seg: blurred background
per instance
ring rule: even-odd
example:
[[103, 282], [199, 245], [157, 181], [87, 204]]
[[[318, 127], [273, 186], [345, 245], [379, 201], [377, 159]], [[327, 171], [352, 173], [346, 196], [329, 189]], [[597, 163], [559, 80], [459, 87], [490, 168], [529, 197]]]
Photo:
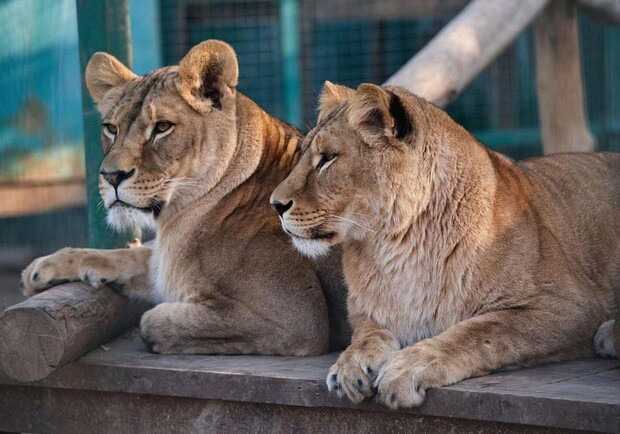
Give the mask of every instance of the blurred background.
[[[315, 123], [317, 96], [325, 79], [353, 87], [362, 82], [382, 83], [417, 52], [468, 3], [464, 0], [429, 1], [425, 0], [129, 0], [133, 70], [140, 74], [166, 64], [175, 64], [194, 44], [213, 37], [230, 42], [237, 52], [240, 66], [239, 89], [269, 112], [307, 131]], [[87, 229], [78, 33], [75, 0], [0, 0], [0, 28], [4, 29], [0, 49], [0, 221], [0, 269], [13, 276], [31, 258], [67, 246], [86, 246]], [[538, 122], [533, 35], [530, 27], [447, 108], [448, 112], [484, 143], [517, 159], [541, 154], [540, 131]], [[598, 141], [598, 150], [620, 150], [620, 28], [605, 26], [580, 15], [579, 26], [587, 111], [591, 129]]]

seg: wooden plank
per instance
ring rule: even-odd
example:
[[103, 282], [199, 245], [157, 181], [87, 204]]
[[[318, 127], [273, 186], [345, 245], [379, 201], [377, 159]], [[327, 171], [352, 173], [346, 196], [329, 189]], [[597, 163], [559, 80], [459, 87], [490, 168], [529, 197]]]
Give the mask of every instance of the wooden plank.
[[0, 184], [0, 218], [12, 217], [17, 216], [41, 213], [58, 209], [84, 205], [86, 202], [86, 194], [85, 181], [83, 179], [64, 182], [45, 184], [35, 184], [19, 183], [7, 185], [8, 184]]
[[402, 86], [441, 107], [445, 106], [450, 102], [493, 60], [499, 55], [536, 16], [546, 6], [547, 0], [473, 0], [443, 29], [419, 52], [390, 78], [385, 84]]
[[[108, 350], [98, 349], [52, 373], [47, 379], [30, 384], [39, 387], [155, 395], [307, 407], [322, 407], [380, 412], [386, 412], [385, 408], [371, 401], [357, 405], [328, 393], [324, 379], [329, 366], [336, 360], [336, 354], [305, 358], [262, 356], [172, 356], [150, 354], [140, 341], [134, 329], [107, 345]], [[613, 378], [620, 379], [620, 361], [598, 359], [541, 366], [523, 370], [501, 372], [485, 377], [467, 380], [453, 386], [429, 390], [425, 404], [420, 408], [401, 412], [422, 416], [443, 417], [594, 431], [620, 432], [620, 397], [606, 388], [600, 393], [602, 378], [614, 385]], [[0, 375], [0, 384], [16, 385], [20, 384]], [[598, 375], [604, 376], [590, 384], [585, 377]]]
[[538, 103], [543, 143], [543, 150], [545, 154], [564, 152], [594, 152], [596, 145], [595, 140], [589, 130], [585, 109], [578, 36], [577, 7], [574, 0], [552, 0], [537, 19], [534, 26], [536, 57], [536, 68]]
[[608, 404], [617, 404], [620, 400], [620, 365], [617, 360], [603, 359], [599, 360], [581, 360], [558, 364], [541, 366], [525, 369], [500, 372], [493, 375], [471, 379], [456, 385], [452, 388], [464, 391], [477, 391], [482, 390], [495, 393], [507, 393], [537, 397], [567, 399], [576, 402], [582, 402]]
[[19, 432], [61, 432], [84, 433], [134, 432], [151, 433], [181, 433], [194, 432], [217, 433], [335, 433], [422, 433], [426, 434], [461, 433], [496, 434], [523, 433], [566, 433], [570, 431], [450, 418], [419, 416], [407, 413], [363, 411], [352, 409], [317, 408], [206, 400], [149, 395], [139, 395], [69, 390], [6, 386], [0, 388], [0, 430]]

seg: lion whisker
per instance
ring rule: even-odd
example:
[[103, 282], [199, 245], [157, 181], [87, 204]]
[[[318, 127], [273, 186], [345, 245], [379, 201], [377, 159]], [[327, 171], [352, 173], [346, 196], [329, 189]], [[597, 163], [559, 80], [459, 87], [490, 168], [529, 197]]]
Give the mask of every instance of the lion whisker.
[[329, 214], [333, 214], [336, 213], [337, 215], [344, 214], [351, 214], [362, 217], [371, 218], [375, 216], [368, 214], [352, 211], [347, 210], [343, 210], [341, 211], [335, 211]]
[[371, 232], [376, 233], [377, 231], [376, 229], [358, 222], [354, 220], [350, 219], [340, 216], [332, 214], [328, 214], [327, 217], [329, 218], [333, 218], [337, 220], [340, 220], [348, 222], [360, 227]]
[[102, 199], [100, 200], [99, 200], [96, 207], [97, 211], [99, 211], [103, 209], [105, 209], [105, 205], [103, 199]]

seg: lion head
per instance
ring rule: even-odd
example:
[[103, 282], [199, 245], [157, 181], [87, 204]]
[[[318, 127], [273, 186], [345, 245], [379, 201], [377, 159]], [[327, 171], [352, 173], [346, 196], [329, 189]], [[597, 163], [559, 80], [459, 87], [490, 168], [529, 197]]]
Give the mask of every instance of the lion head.
[[86, 85], [102, 117], [101, 139], [104, 155], [100, 168], [99, 187], [110, 225], [118, 229], [136, 226], [154, 227], [158, 218], [181, 208], [195, 197], [213, 188], [222, 177], [234, 154], [236, 139], [236, 87], [238, 80], [238, 65], [234, 50], [225, 42], [210, 40], [196, 46], [183, 58], [178, 66], [161, 68], [143, 76], [137, 76], [114, 57], [105, 53], [94, 53], [86, 69]]
[[318, 125], [307, 136], [302, 146], [302, 155], [296, 167], [272, 194], [271, 201], [280, 215], [283, 228], [292, 238], [294, 244], [301, 252], [310, 256], [318, 256], [326, 253], [332, 245], [352, 240], [361, 240], [378, 231], [393, 230], [409, 225], [411, 218], [420, 213], [429, 202], [437, 168], [437, 147], [432, 145], [439, 136], [429, 121], [429, 116], [447, 116], [429, 103], [398, 87], [383, 88], [369, 84], [362, 84], [355, 90], [326, 82], [320, 100]]

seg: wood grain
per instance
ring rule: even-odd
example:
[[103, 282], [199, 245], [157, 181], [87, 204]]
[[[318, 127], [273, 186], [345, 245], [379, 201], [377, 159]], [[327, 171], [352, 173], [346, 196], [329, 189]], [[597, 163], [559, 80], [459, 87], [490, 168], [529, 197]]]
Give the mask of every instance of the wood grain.
[[537, 19], [534, 26], [536, 55], [536, 68], [538, 103], [543, 143], [543, 150], [545, 154], [564, 152], [593, 152], [597, 144], [589, 130], [585, 110], [581, 66], [577, 17], [577, 6], [574, 0], [552, 0]]
[[[370, 399], [356, 406], [327, 392], [325, 377], [330, 365], [338, 358], [336, 353], [315, 357], [237, 356], [175, 356], [150, 354], [140, 341], [135, 329], [106, 345], [107, 350], [98, 349], [52, 373], [48, 378], [30, 385], [48, 390], [63, 389], [187, 398], [233, 402], [306, 407], [357, 411], [360, 420], [358, 428], [364, 426], [364, 415], [370, 412], [394, 414]], [[421, 408], [397, 412], [426, 417], [436, 417], [593, 431], [620, 432], [620, 360], [593, 359], [500, 372], [484, 377], [470, 379], [452, 386], [429, 390], [426, 401]], [[15, 386], [20, 384], [0, 375], [0, 385]]]
[[421, 50], [389, 79], [385, 84], [402, 86], [441, 107], [446, 106], [530, 24], [547, 3], [547, 0], [473, 0], [440, 32]]
[[107, 287], [96, 289], [82, 283], [69, 283], [55, 287], [8, 308], [0, 317], [0, 369], [9, 376], [20, 381], [31, 381], [44, 378], [60, 366], [82, 355], [91, 349], [110, 340], [126, 329], [136, 324], [147, 305], [131, 302]]

